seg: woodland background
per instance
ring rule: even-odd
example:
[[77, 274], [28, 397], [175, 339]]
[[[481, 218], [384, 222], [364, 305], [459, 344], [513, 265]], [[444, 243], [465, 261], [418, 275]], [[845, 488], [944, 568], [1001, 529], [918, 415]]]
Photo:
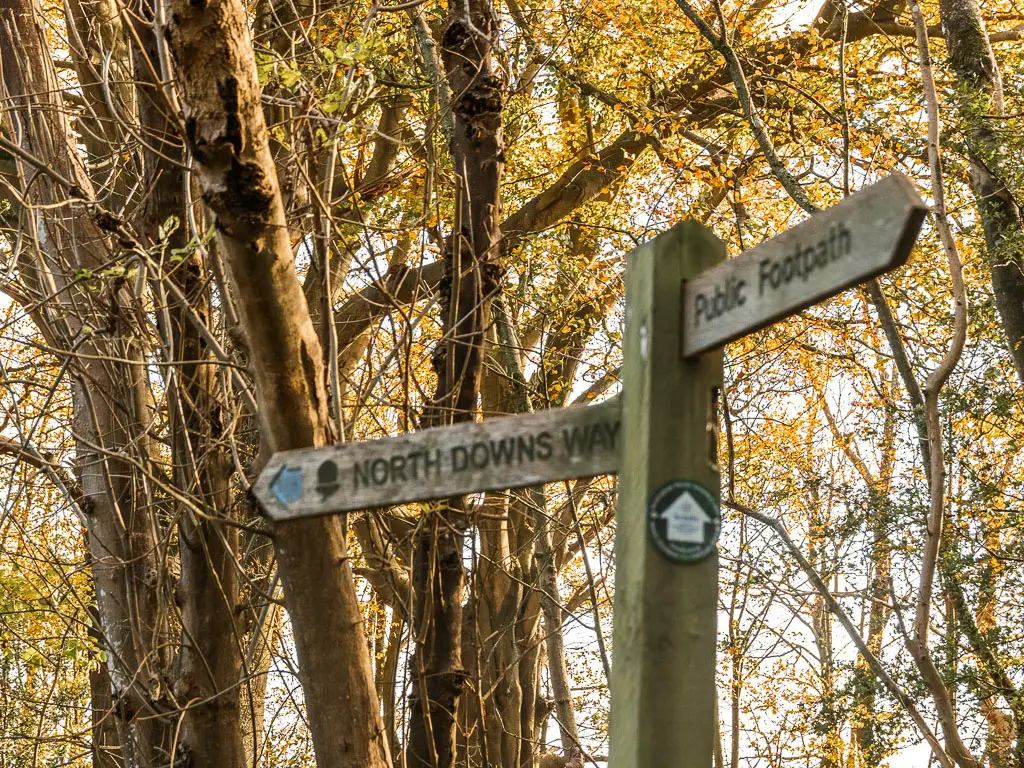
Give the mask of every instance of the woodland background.
[[894, 170], [908, 175], [934, 208], [908, 267], [729, 346], [719, 431], [725, 519], [721, 557], [718, 766], [1024, 766], [1024, 466], [1024, 224], [1024, 7], [1016, 0], [778, 2], [774, 0], [449, 0], [253, 0], [0, 0], [0, 546], [0, 767], [294, 766], [582, 766], [606, 757], [616, 488], [613, 477], [271, 526], [256, 511], [248, 487], [272, 451], [378, 437], [455, 421], [598, 402], [619, 390], [623, 258], [633, 247], [686, 217], [703, 222], [737, 254]]

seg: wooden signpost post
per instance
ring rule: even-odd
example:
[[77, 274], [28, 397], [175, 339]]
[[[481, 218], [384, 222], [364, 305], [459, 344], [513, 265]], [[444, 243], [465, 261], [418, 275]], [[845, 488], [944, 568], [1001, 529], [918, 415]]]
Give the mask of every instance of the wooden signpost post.
[[724, 261], [724, 245], [698, 223], [682, 223], [629, 254], [626, 269], [626, 313], [622, 395], [603, 404], [437, 428], [380, 440], [275, 454], [252, 489], [269, 518], [285, 520], [605, 474], [620, 473], [617, 519], [610, 768], [711, 768], [715, 736], [715, 660], [717, 612], [717, 542], [721, 526], [717, 456], [717, 398], [722, 379], [721, 346], [906, 262], [927, 210], [906, 178], [895, 174], [730, 261]]
[[[715, 731], [715, 668], [718, 560], [715, 545], [720, 527], [714, 403], [722, 378], [722, 350], [709, 352], [689, 361], [681, 361], [682, 321], [680, 286], [725, 258], [725, 246], [697, 222], [683, 222], [633, 252], [626, 262], [626, 321], [623, 348], [623, 470], [620, 475], [616, 518], [610, 766], [615, 768], [661, 766], [710, 768]], [[691, 514], [689, 523], [700, 543], [694, 548], [683, 525], [673, 525], [673, 511], [687, 502], [710, 520]]]

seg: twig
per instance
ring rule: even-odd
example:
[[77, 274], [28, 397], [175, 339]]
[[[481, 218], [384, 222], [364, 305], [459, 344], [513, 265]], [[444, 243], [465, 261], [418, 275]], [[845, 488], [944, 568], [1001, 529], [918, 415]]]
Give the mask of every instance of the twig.
[[925, 435], [930, 457], [929, 485], [930, 507], [928, 515], [921, 575], [910, 651], [935, 701], [938, 717], [951, 754], [958, 764], [967, 768], [981, 768], [982, 764], [968, 750], [960, 736], [952, 703], [944, 682], [931, 657], [928, 646], [934, 579], [943, 536], [946, 474], [939, 408], [939, 399], [942, 389], [961, 358], [967, 338], [967, 301], [961, 262], [946, 214], [940, 151], [941, 130], [938, 99], [932, 74], [927, 31], [919, 4], [910, 5], [916, 32], [922, 80], [928, 114], [928, 153], [931, 172], [934, 220], [943, 245], [950, 271], [954, 304], [953, 338], [943, 359], [927, 378], [924, 387], [924, 407]]

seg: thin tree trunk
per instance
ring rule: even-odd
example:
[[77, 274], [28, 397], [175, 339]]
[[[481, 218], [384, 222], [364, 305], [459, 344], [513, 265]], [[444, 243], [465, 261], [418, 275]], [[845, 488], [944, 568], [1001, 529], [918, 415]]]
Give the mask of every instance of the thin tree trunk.
[[[832, 632], [832, 618], [827, 603], [820, 594], [811, 600], [811, 627], [819, 655], [820, 704], [815, 731], [821, 736], [819, 768], [839, 768], [842, 756], [842, 740], [839, 730], [840, 725], [836, 704], [834, 651]], [[825, 534], [828, 522], [820, 508], [820, 500], [812, 493], [814, 504], [808, 535], [810, 546], [808, 557], [816, 572], [828, 574], [823, 564], [830, 559], [823, 549], [828, 540]]]
[[731, 661], [730, 710], [731, 723], [730, 754], [730, 768], [739, 768], [740, 740], [740, 726], [741, 704], [743, 688], [743, 654], [734, 650]]
[[405, 622], [397, 611], [393, 613], [388, 634], [387, 645], [377, 679], [378, 695], [382, 702], [384, 725], [392, 754], [400, 754], [400, 747], [397, 733], [396, 704], [396, 689], [401, 652], [404, 644]]
[[[539, 690], [540, 672], [543, 659], [543, 644], [538, 641], [541, 627], [541, 598], [537, 589], [532, 589], [527, 593], [516, 624], [516, 635], [519, 659], [518, 670], [518, 683], [521, 694], [520, 715], [513, 754], [509, 755], [510, 765], [522, 768], [532, 768], [537, 764], [538, 751], [536, 743], [538, 710], [545, 716], [551, 711], [539, 701]], [[526, 572], [529, 584], [539, 584], [539, 575], [535, 562], [533, 567]]]
[[918, 35], [919, 57], [929, 119], [928, 152], [932, 175], [935, 221], [950, 269], [954, 307], [954, 328], [949, 348], [940, 363], [929, 375], [923, 388], [926, 437], [930, 461], [929, 480], [929, 499], [921, 577], [912, 635], [908, 645], [920, 673], [932, 696], [946, 741], [946, 750], [961, 768], [981, 768], [981, 764], [966, 747], [960, 734], [951, 696], [931, 656], [929, 642], [933, 589], [936, 569], [941, 550], [944, 530], [946, 470], [939, 409], [939, 397], [946, 382], [958, 363], [967, 338], [967, 301], [959, 255], [949, 226], [944, 203], [944, 190], [939, 149], [940, 129], [937, 97], [932, 79], [929, 47], [920, 8], [914, 5], [913, 13]]
[[[866, 643], [875, 655], [881, 654], [885, 628], [889, 617], [889, 588], [891, 568], [891, 557], [887, 528], [889, 522], [888, 515], [877, 511], [873, 514], [875, 522], [871, 529], [874, 540], [871, 552], [871, 577], [868, 589], [868, 627]], [[864, 659], [860, 658], [854, 672], [854, 694], [856, 717], [853, 734], [866, 768], [880, 767], [886, 751], [879, 742], [876, 727], [876, 712], [877, 680]], [[876, 504], [881, 508], [884, 504], [883, 499], [876, 497]]]
[[724, 749], [722, 736], [720, 711], [718, 698], [716, 696], [715, 705], [715, 744], [713, 758], [713, 768], [725, 768]]
[[[502, 103], [501, 84], [493, 69], [490, 51], [498, 29], [490, 3], [483, 0], [452, 2], [442, 44], [449, 83], [455, 98], [455, 130], [451, 144], [456, 183], [456, 221], [446, 249], [442, 301], [444, 337], [433, 357], [439, 384], [424, 420], [429, 427], [473, 418], [477, 403], [490, 299], [497, 285], [501, 175], [504, 164], [501, 118]], [[467, 681], [461, 658], [462, 606], [464, 583], [462, 556], [464, 499], [450, 499], [446, 504], [426, 506], [416, 538], [413, 567], [414, 615], [413, 627], [416, 649], [410, 666], [416, 683], [411, 707], [406, 762], [409, 767], [451, 768], [455, 758], [454, 732], [459, 702]]]
[[[949, 596], [955, 622], [963, 632], [978, 662], [978, 666], [987, 678], [985, 689], [993, 691], [980, 699], [980, 708], [989, 728], [987, 752], [991, 768], [1024, 768], [1024, 739], [1021, 725], [1024, 720], [1024, 698], [1006, 671], [998, 655], [991, 646], [987, 633], [995, 627], [994, 608], [991, 603], [993, 596], [982, 586], [977, 620], [971, 615], [964, 592], [954, 568], [944, 562], [941, 567], [942, 582]], [[999, 695], [1005, 698], [1014, 714], [1012, 719], [998, 706]], [[1013, 738], [1016, 729], [1016, 746]]]
[[247, 635], [248, 649], [242, 672], [247, 677], [240, 692], [240, 725], [247, 767], [256, 768], [261, 765], [264, 747], [265, 703], [269, 673], [275, 649], [280, 639], [283, 612], [277, 604], [265, 605], [265, 612], [259, 612]]
[[541, 606], [549, 675], [556, 721], [558, 724], [563, 754], [568, 758], [579, 745], [579, 739], [571, 693], [571, 685], [565, 659], [564, 640], [562, 631], [563, 615], [552, 551], [546, 510], [543, 505], [544, 497], [543, 492], [537, 492], [535, 501], [538, 505], [536, 516], [538, 575], [538, 584], [541, 595]]

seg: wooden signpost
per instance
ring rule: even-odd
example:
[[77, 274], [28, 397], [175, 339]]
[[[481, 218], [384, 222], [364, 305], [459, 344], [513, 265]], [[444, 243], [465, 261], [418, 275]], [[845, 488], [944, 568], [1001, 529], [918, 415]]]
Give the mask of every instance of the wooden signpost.
[[721, 346], [905, 263], [909, 256], [927, 209], [907, 179], [896, 173], [760, 245], [688, 281], [684, 290], [683, 356], [687, 357]]
[[621, 462], [621, 407], [618, 397], [599, 405], [563, 409], [436, 428], [365, 442], [347, 443], [325, 448], [280, 452], [273, 456], [253, 487], [267, 515], [276, 521], [463, 495], [476, 492], [528, 487], [558, 480], [618, 473]]
[[717, 541], [721, 526], [717, 456], [717, 399], [722, 379], [722, 345], [906, 262], [927, 210], [905, 177], [895, 174], [731, 261], [724, 261], [724, 246], [707, 230], [691, 221], [679, 225], [630, 253], [626, 268], [626, 312], [622, 395], [604, 404], [455, 425], [372, 441], [275, 454], [252, 489], [268, 517], [285, 520], [612, 473], [620, 473], [617, 517], [610, 767], [615, 768], [711, 768], [715, 738], [715, 660], [717, 613]]
[[[634, 251], [626, 261], [626, 313], [623, 374], [623, 470], [619, 477], [615, 548], [615, 580], [609, 765], [615, 768], [683, 767], [710, 768], [715, 732], [715, 668], [718, 560], [715, 545], [720, 527], [715, 401], [722, 379], [722, 350], [712, 351], [686, 361], [680, 359], [682, 335], [680, 285], [725, 258], [724, 245], [700, 224], [685, 221]], [[700, 557], [687, 557], [671, 521], [672, 505], [690, 499], [699, 505], [698, 493], [711, 497], [710, 521], [691, 521], [701, 535]]]

